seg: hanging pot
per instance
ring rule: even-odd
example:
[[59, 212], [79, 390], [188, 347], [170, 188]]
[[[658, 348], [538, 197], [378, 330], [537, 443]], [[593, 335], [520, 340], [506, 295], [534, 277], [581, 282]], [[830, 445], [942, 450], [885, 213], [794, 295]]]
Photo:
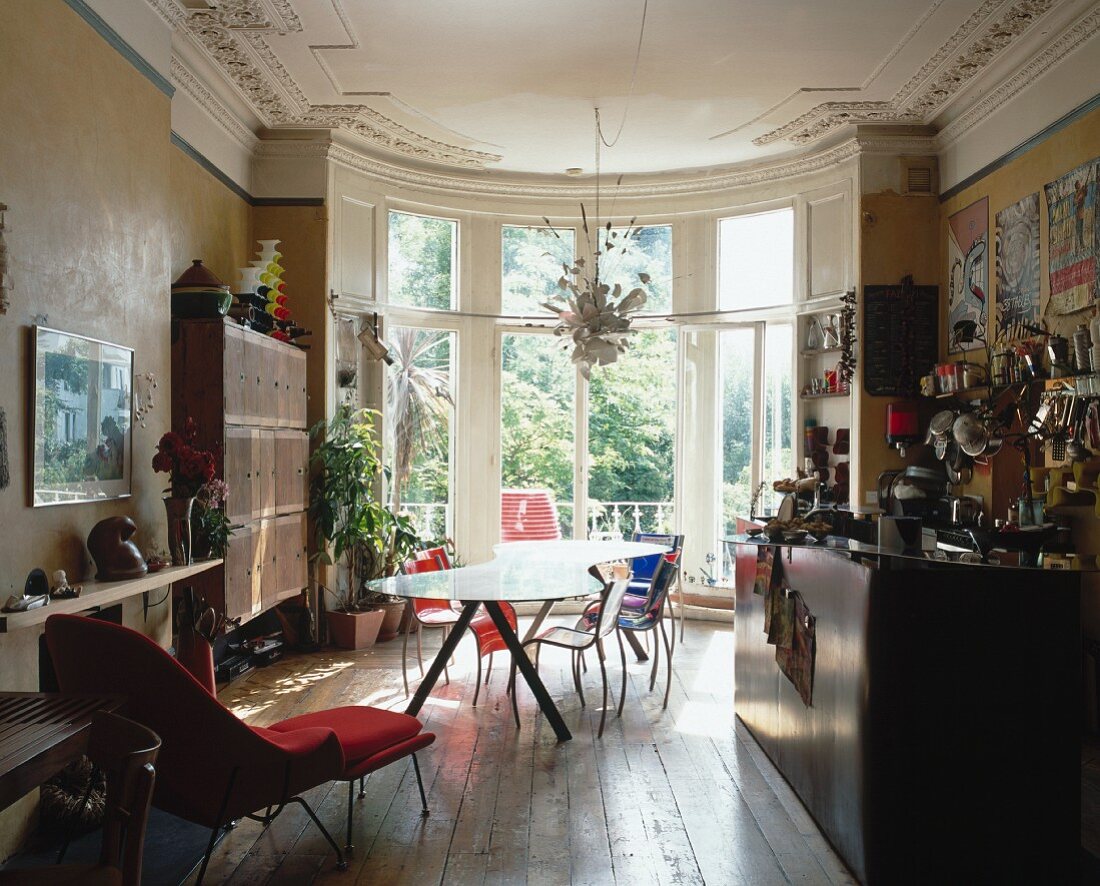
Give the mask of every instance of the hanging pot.
[[935, 443], [937, 438], [945, 438], [950, 434], [953, 423], [956, 417], [955, 412], [949, 409], [938, 412], [931, 419], [925, 441], [926, 444]]
[[962, 453], [971, 457], [979, 455], [984, 451], [989, 439], [989, 432], [985, 425], [974, 413], [964, 412], [957, 417], [952, 426], [952, 436]]

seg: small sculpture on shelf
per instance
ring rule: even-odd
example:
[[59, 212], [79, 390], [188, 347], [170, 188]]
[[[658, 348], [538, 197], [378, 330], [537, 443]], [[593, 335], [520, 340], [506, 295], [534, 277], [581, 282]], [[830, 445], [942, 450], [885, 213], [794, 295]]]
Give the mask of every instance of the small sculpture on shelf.
[[48, 605], [50, 600], [48, 584], [45, 573], [41, 568], [35, 568], [27, 575], [23, 595], [10, 595], [1, 611], [8, 613], [15, 612], [23, 612], [42, 607]]
[[78, 598], [81, 594], [82, 590], [82, 585], [71, 586], [68, 582], [65, 570], [56, 570], [52, 576], [54, 584], [50, 590], [50, 595], [51, 599], [58, 600]]
[[135, 522], [128, 516], [113, 516], [100, 521], [92, 529], [87, 540], [87, 546], [97, 566], [96, 579], [103, 581], [111, 581], [138, 578], [148, 573], [145, 561], [136, 545], [130, 538], [138, 531]]

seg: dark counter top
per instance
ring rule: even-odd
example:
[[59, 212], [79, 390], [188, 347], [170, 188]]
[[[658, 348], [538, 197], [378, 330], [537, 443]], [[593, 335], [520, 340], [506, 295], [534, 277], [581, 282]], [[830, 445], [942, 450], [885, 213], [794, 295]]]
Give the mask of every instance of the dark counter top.
[[899, 551], [838, 536], [829, 536], [819, 543], [809, 537], [802, 543], [773, 541], [765, 536], [734, 535], [721, 538], [723, 543], [733, 545], [771, 545], [811, 549], [835, 554], [850, 559], [873, 557], [897, 562], [897, 566], [964, 566], [982, 569], [1009, 569], [1013, 570], [1095, 572], [1100, 571], [1095, 555], [1074, 555], [1064, 559], [1065, 555], [1048, 555], [1044, 565], [1036, 565], [1026, 552], [993, 549], [984, 561], [978, 553], [947, 548], [940, 546], [933, 550], [914, 550]]

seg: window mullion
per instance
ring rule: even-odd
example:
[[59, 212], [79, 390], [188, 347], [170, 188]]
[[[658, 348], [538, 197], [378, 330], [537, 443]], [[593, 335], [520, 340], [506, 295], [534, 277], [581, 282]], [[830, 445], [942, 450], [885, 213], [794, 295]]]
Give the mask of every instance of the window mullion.
[[588, 442], [589, 438], [588, 419], [589, 410], [588, 401], [589, 391], [587, 382], [577, 369], [575, 377], [574, 480], [574, 502], [573, 531], [575, 539], [587, 539], [588, 513], [588, 483], [589, 461]]

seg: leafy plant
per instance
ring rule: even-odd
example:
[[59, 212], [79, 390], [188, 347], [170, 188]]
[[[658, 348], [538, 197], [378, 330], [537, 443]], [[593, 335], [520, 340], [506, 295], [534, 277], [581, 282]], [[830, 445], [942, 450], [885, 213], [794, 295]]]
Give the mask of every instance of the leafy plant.
[[311, 435], [321, 441], [310, 459], [315, 469], [310, 492], [310, 514], [315, 522], [318, 551], [313, 558], [330, 565], [343, 561], [348, 571], [348, 586], [342, 590], [325, 589], [335, 596], [342, 611], [352, 611], [365, 605], [362, 582], [391, 572], [406, 550], [415, 547], [418, 542], [409, 517], [395, 515], [377, 498], [376, 491], [382, 472], [380, 449], [375, 424], [379, 416], [375, 410], [357, 409], [345, 405], [338, 408], [331, 420], [318, 422], [311, 430]]
[[216, 558], [224, 558], [228, 551], [231, 525], [224, 506], [229, 490], [227, 484], [223, 481], [215, 479], [208, 482], [199, 491], [193, 507], [192, 514], [195, 525], [201, 535], [206, 538], [210, 548], [211, 555]]
[[449, 354], [441, 354], [444, 344], [449, 344], [448, 334], [402, 327], [395, 330], [389, 339], [390, 353], [394, 361], [387, 379], [387, 408], [393, 436], [393, 477], [391, 503], [396, 510], [400, 507], [403, 490], [410, 478], [415, 460], [419, 457], [446, 456], [448, 418], [454, 402], [450, 392]]

